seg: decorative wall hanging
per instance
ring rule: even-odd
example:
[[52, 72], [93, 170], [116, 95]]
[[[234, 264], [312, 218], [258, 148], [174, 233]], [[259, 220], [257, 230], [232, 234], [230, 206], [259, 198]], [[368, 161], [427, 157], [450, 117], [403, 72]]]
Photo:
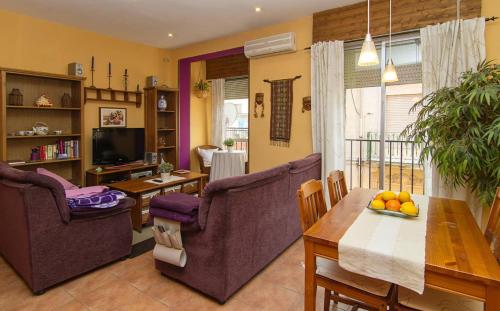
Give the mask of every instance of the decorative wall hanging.
[[23, 96], [19, 89], [17, 88], [13, 88], [11, 92], [12, 93], [9, 93], [8, 101], [8, 105], [11, 106], [23, 106]]
[[293, 81], [302, 77], [300, 75], [290, 79], [275, 80], [271, 81], [267, 79], [263, 81], [271, 84], [271, 110], [270, 133], [270, 137], [271, 145], [285, 147], [289, 147], [290, 136], [291, 132], [292, 111], [293, 99]]
[[38, 107], [52, 107], [53, 104], [52, 103], [49, 97], [44, 94], [42, 94], [35, 102], [35, 106]]
[[67, 108], [72, 107], [72, 101], [71, 97], [68, 93], [64, 93], [62, 97], [61, 98], [61, 106]]
[[310, 111], [311, 109], [311, 96], [306, 96], [308, 97], [303, 97], [302, 102], [302, 113], [304, 113], [306, 111]]
[[260, 106], [260, 117], [263, 118], [264, 116], [264, 93], [257, 93], [255, 94], [254, 113], [254, 118], [258, 118], [259, 117], [258, 113], [258, 109]]
[[126, 112], [126, 108], [109, 108], [101, 107], [99, 111], [100, 113], [99, 120], [100, 118], [100, 127], [126, 127], [127, 117]]

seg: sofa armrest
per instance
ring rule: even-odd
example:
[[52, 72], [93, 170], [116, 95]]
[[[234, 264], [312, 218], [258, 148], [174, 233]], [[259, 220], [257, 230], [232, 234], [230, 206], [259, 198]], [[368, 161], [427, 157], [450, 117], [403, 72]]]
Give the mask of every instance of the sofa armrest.
[[102, 209], [103, 208], [81, 208], [71, 209], [70, 214], [71, 212], [71, 221], [89, 220], [110, 217], [115, 215], [129, 212], [131, 207], [135, 204], [135, 200], [131, 198], [125, 197], [127, 198], [122, 199], [118, 205], [114, 207]]

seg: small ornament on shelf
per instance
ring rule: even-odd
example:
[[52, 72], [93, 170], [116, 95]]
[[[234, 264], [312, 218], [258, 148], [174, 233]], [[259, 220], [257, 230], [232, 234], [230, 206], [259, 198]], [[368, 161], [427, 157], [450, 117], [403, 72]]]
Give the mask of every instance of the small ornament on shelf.
[[166, 100], [164, 95], [161, 95], [159, 100], [158, 101], [158, 110], [161, 111], [166, 111], [167, 109], [167, 100]]
[[124, 78], [124, 90], [127, 91], [128, 89], [128, 70], [126, 69], [125, 68], [125, 72], [123, 76]]
[[91, 65], [91, 86], [89, 87], [94, 88], [95, 88], [94, 81], [95, 62], [95, 60], [94, 56], [92, 56]]
[[49, 97], [44, 94], [42, 94], [35, 102], [35, 106], [38, 107], [52, 107], [53, 105]]
[[73, 107], [72, 106], [72, 100], [70, 94], [66, 93], [65, 92], [61, 98], [61, 106], [67, 108]]
[[110, 83], [112, 75], [111, 74], [112, 69], [111, 62], [109, 62], [108, 67], [108, 88], [109, 90], [113, 89], [111, 87], [111, 81]]
[[23, 106], [23, 96], [19, 89], [14, 87], [9, 95], [8, 105], [13, 106]]

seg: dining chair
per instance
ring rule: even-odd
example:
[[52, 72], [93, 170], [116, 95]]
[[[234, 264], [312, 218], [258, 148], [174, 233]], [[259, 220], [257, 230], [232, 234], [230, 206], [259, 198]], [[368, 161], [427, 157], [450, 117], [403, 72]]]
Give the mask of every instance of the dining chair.
[[[461, 296], [458, 292], [454, 294], [429, 288], [425, 288], [423, 295], [421, 295], [402, 287], [398, 287], [398, 303], [396, 307], [397, 310], [411, 311], [420, 310], [432, 311], [437, 310], [474, 311], [484, 311], [484, 303], [480, 301]], [[484, 235], [486, 240], [490, 246], [492, 253], [500, 264], [500, 187], [498, 186], [493, 203], [491, 207], [486, 228]]]
[[[317, 257], [316, 262], [317, 267], [315, 277], [319, 285], [325, 289], [324, 306], [324, 311], [329, 310], [331, 299], [336, 304], [340, 302], [352, 305], [355, 309], [358, 307], [369, 309], [386, 310], [388, 306], [392, 306], [394, 301], [395, 292], [391, 283], [356, 274], [343, 269], [339, 265], [337, 261]], [[315, 180], [309, 180], [301, 185], [297, 193], [299, 212], [301, 219], [301, 224], [303, 232], [307, 231], [311, 227], [327, 212], [323, 188], [321, 181]]]
[[330, 201], [330, 207], [334, 206], [344, 197], [348, 194], [348, 192], [344, 175], [344, 171], [336, 170], [330, 173], [327, 179]]

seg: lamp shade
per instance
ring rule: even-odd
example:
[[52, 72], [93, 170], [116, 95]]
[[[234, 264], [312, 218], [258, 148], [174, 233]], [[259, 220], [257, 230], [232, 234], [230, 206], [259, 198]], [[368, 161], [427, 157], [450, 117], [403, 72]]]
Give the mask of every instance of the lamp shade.
[[367, 33], [364, 41], [362, 47], [358, 62], [358, 66], [371, 66], [379, 64], [379, 61], [377, 51], [374, 43], [370, 34], [368, 33]]
[[386, 66], [382, 75], [382, 79], [384, 83], [395, 82], [399, 81], [397, 74], [396, 69], [391, 58], [389, 60]]

